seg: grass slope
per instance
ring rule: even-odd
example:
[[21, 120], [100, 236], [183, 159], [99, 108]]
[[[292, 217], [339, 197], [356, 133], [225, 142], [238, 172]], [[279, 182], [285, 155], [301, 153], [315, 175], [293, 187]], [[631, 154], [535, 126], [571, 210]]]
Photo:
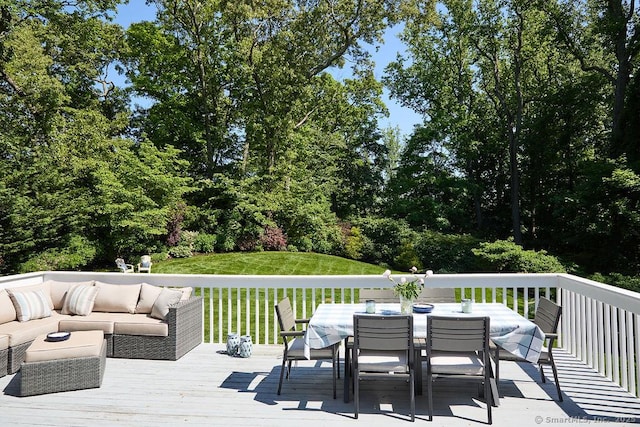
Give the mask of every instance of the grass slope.
[[314, 253], [292, 252], [244, 252], [240, 253], [206, 254], [187, 258], [173, 259], [161, 262], [154, 263], [153, 273], [187, 274], [216, 274], [261, 275], [343, 275], [382, 274], [385, 268], [378, 266], [335, 256]]

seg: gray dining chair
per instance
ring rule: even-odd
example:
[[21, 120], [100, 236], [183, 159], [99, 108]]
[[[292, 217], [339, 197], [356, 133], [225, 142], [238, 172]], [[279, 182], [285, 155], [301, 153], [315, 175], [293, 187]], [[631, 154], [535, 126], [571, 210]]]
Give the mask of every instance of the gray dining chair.
[[[541, 353], [537, 363], [539, 368], [542, 383], [546, 383], [546, 379], [543, 368], [544, 365], [550, 366], [552, 370], [557, 391], [558, 397], [558, 401], [562, 402], [563, 398], [558, 378], [558, 373], [553, 354], [553, 347], [558, 336], [557, 331], [562, 311], [561, 307], [548, 299], [544, 297], [540, 297], [537, 306], [533, 322], [544, 332], [545, 336], [546, 346]], [[500, 360], [516, 361], [527, 361], [507, 351], [492, 343], [491, 347], [495, 368], [496, 381], [499, 385], [499, 364]]]
[[425, 287], [417, 298], [415, 302], [424, 303], [455, 303], [456, 301], [455, 288], [433, 288]]
[[354, 399], [355, 403], [355, 418], [358, 418], [359, 411], [360, 381], [367, 378], [401, 379], [409, 382], [409, 393], [411, 412], [411, 421], [415, 421], [415, 361], [413, 343], [413, 315], [394, 315], [388, 316], [355, 314], [353, 319], [354, 327], [353, 354], [352, 353]]
[[364, 288], [359, 290], [359, 302], [363, 303], [367, 300], [373, 300], [377, 303], [395, 303], [399, 302], [399, 298], [392, 289], [376, 289]]
[[488, 423], [492, 424], [491, 364], [489, 350], [489, 344], [490, 322], [489, 317], [467, 317], [435, 316], [427, 316], [427, 349], [426, 353], [427, 375], [427, 393], [429, 420], [433, 420], [433, 386], [434, 378], [458, 378], [466, 381], [470, 379], [478, 380], [484, 384], [484, 395], [487, 408]]
[[308, 323], [310, 319], [296, 319], [289, 298], [286, 297], [275, 306], [275, 309], [284, 346], [283, 356], [277, 395], [281, 394], [284, 373], [286, 368], [286, 378], [289, 379], [291, 367], [293, 361], [309, 360], [331, 360], [332, 364], [333, 388], [333, 398], [336, 399], [336, 376], [339, 376], [339, 343], [320, 349], [310, 349], [310, 358], [307, 358], [304, 353], [304, 339], [305, 331], [301, 330], [296, 330], [296, 325]]

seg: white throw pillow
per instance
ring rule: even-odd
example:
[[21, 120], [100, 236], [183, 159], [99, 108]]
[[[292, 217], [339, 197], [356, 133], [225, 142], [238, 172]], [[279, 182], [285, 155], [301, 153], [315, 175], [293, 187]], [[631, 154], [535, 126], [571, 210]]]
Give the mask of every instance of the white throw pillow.
[[99, 287], [82, 285], [80, 286], [76, 286], [70, 289], [67, 293], [62, 310], [62, 314], [72, 314], [85, 316], [89, 315], [92, 311], [96, 297], [99, 291]]
[[169, 311], [169, 306], [176, 304], [181, 300], [182, 295], [182, 291], [172, 290], [164, 288], [159, 295], [153, 305], [150, 316], [158, 319], [165, 320], [166, 316]]
[[43, 290], [34, 290], [36, 291], [16, 292], [15, 291], [8, 293], [14, 305], [18, 320], [21, 322], [25, 322], [30, 320], [43, 318], [51, 316], [51, 309], [49, 305], [49, 300], [45, 295]]
[[140, 297], [135, 310], [135, 313], [150, 314], [152, 310], [154, 304], [156, 300], [162, 291], [161, 287], [151, 285], [144, 283], [141, 286]]

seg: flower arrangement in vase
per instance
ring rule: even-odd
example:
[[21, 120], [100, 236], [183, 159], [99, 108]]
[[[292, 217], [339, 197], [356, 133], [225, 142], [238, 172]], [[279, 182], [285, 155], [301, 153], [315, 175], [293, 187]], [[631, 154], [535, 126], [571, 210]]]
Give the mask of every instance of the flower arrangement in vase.
[[[414, 301], [420, 294], [424, 286], [424, 278], [415, 276], [418, 270], [415, 266], [410, 269], [410, 273], [414, 275], [413, 279], [409, 280], [405, 277], [403, 275], [397, 283], [390, 270], [386, 270], [382, 275], [394, 283], [393, 289], [395, 294], [400, 298], [401, 311], [404, 315], [412, 312], [412, 306]], [[428, 270], [423, 277], [429, 276], [433, 274], [431, 270]]]

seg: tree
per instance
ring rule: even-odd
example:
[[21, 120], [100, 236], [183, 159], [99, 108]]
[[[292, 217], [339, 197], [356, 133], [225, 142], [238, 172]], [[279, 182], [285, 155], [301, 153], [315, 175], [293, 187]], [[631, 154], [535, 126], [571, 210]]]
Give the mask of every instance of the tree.
[[[166, 234], [167, 212], [188, 188], [188, 181], [180, 176], [184, 165], [177, 161], [177, 153], [174, 149], [159, 150], [143, 141], [138, 144], [121, 137], [128, 122], [124, 99], [105, 78], [103, 70], [116, 60], [121, 36], [120, 29], [101, 18], [117, 2], [81, 2], [74, 6], [61, 2], [15, 2], [1, 7], [0, 105], [5, 113], [0, 116], [3, 132], [0, 136], [0, 256], [3, 260], [2, 271], [28, 271], [32, 269], [76, 269], [113, 257], [117, 252], [146, 251], [155, 246], [160, 235]], [[92, 50], [92, 46], [112, 48]]]

